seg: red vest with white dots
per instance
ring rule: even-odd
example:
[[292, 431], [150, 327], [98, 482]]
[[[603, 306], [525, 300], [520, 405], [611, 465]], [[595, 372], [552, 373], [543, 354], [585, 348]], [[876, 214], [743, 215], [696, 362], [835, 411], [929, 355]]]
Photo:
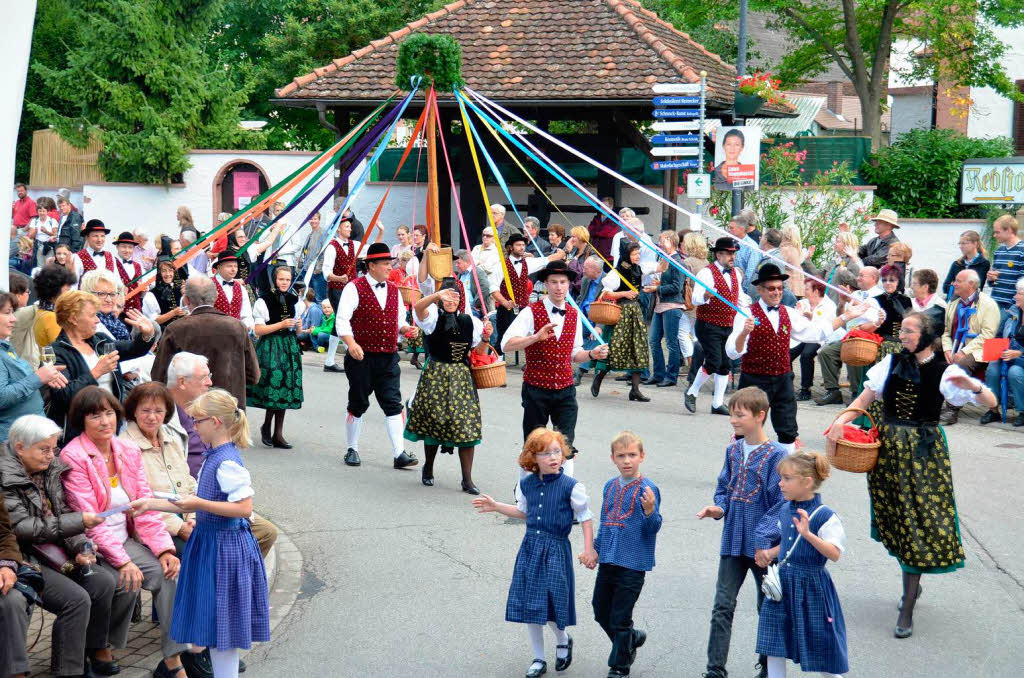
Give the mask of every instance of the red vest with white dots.
[[[132, 262], [126, 265], [119, 258], [116, 262], [117, 271], [126, 289], [126, 295], [132, 292], [138, 287], [138, 283], [130, 284], [130, 280], [141, 275], [141, 268], [137, 262]], [[143, 292], [125, 300], [125, 311], [134, 309], [141, 311], [142, 304]]]
[[[355, 252], [353, 243], [350, 239], [344, 246], [339, 243], [337, 239], [333, 239], [330, 244], [335, 249], [335, 257], [333, 270], [330, 272], [336, 276], [340, 276], [347, 275], [352, 277], [354, 270]], [[338, 281], [328, 281], [328, 289], [343, 289], [345, 283]]]
[[775, 331], [760, 303], [751, 306], [751, 314], [758, 323], [747, 338], [747, 352], [742, 356], [741, 371], [748, 374], [767, 376], [775, 376], [787, 374], [792, 370], [789, 358], [789, 346], [791, 335], [791, 326], [786, 306], [779, 306], [779, 331]]
[[386, 281], [386, 306], [382, 309], [366, 276], [361, 276], [354, 281], [359, 301], [352, 315], [351, 322], [354, 340], [365, 352], [378, 353], [393, 353], [397, 352], [398, 328], [396, 321], [398, 315], [399, 295], [397, 287], [391, 281]]
[[457, 277], [454, 278], [459, 297], [459, 305], [458, 312], [461, 314], [466, 313], [466, 295], [465, 288], [461, 280]]
[[[556, 339], [554, 335], [541, 342], [535, 342], [525, 349], [526, 363], [523, 375], [524, 382], [532, 386], [552, 390], [562, 389], [573, 385], [572, 355], [576, 332], [577, 314], [575, 307], [567, 306], [561, 337]], [[542, 300], [529, 305], [532, 312], [535, 332], [550, 322], [549, 316]]]
[[[709, 302], [696, 307], [696, 318], [707, 323], [723, 327], [732, 327], [733, 322], [736, 311], [728, 306], [718, 297], [712, 296]], [[739, 282], [735, 267], [731, 271], [731, 290], [717, 265], [711, 263], [709, 267], [713, 278], [715, 291], [720, 295], [735, 305], [738, 301], [739, 291]]]
[[236, 280], [233, 285], [233, 295], [231, 301], [229, 302], [221, 284], [220, 280], [215, 278], [215, 284], [217, 293], [217, 297], [214, 305], [216, 309], [236, 319], [240, 319], [242, 304], [242, 295], [246, 293], [244, 285], [241, 281]]
[[[83, 274], [97, 269], [95, 261], [87, 249], [83, 249], [76, 253], [82, 263], [83, 269]], [[105, 260], [105, 268], [112, 273], [117, 273], [115, 267], [114, 258], [110, 252], [103, 252]]]
[[[528, 275], [527, 263], [525, 258], [520, 260], [521, 268], [521, 272], [517, 274], [515, 268], [507, 256], [506, 259], [506, 266], [508, 270], [508, 275], [512, 285], [514, 297], [514, 305], [520, 309], [525, 308], [529, 303], [529, 297], [533, 287]], [[500, 286], [500, 292], [507, 300], [512, 298], [509, 294], [506, 283], [503, 279]]]

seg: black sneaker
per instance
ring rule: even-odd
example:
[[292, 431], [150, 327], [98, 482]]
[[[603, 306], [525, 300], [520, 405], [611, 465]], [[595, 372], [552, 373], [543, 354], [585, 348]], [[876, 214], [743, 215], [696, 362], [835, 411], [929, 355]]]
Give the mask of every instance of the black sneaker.
[[817, 406], [824, 406], [838, 404], [843, 404], [843, 398], [840, 389], [828, 389], [823, 396], [815, 401]]
[[998, 411], [988, 410], [980, 417], [980, 425], [986, 425], [1000, 420], [1000, 415]]

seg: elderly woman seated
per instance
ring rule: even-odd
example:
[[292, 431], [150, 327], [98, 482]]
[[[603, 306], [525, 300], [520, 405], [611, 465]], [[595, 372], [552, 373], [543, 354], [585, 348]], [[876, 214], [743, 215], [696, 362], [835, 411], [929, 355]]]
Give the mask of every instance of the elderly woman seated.
[[[83, 431], [61, 450], [61, 460], [70, 467], [62, 479], [69, 505], [76, 510], [98, 512], [127, 506], [133, 500], [154, 496], [147, 481], [139, 447], [115, 437], [124, 415], [121, 404], [110, 392], [91, 384], [78, 392], [72, 401], [67, 420], [70, 429]], [[126, 511], [109, 516], [105, 522], [86, 531], [102, 558], [99, 567], [116, 577], [121, 588], [134, 592], [144, 589], [152, 593], [154, 605], [160, 621], [163, 659], [153, 671], [154, 678], [184, 678], [180, 656], [186, 647], [170, 639], [170, 628], [180, 562], [175, 553], [175, 547], [162, 520], [153, 513], [143, 513], [130, 520]]]
[[[196, 494], [197, 481], [191, 476], [186, 457], [186, 441], [184, 437], [168, 425], [175, 413], [175, 404], [170, 389], [158, 382], [149, 382], [133, 389], [124, 405], [128, 423], [120, 438], [139, 447], [147, 480], [152, 491], [186, 496]], [[194, 514], [161, 513], [161, 517], [180, 557], [195, 524]]]
[[[1024, 320], [1024, 278], [1018, 278], [1013, 305], [1007, 312], [995, 337], [1009, 339], [1009, 348], [1003, 352], [1000, 360], [989, 362], [986, 371], [986, 385], [997, 396], [1001, 394], [1001, 382], [1004, 377], [1007, 381], [1007, 392], [1013, 396], [1013, 405], [1017, 413], [1012, 425], [1016, 427], [1024, 426]], [[983, 414], [979, 422], [984, 425], [1001, 419], [1000, 408], [995, 408]]]
[[0, 501], [0, 627], [3, 631], [0, 635], [0, 676], [15, 678], [24, 678], [28, 671], [28, 658], [25, 640], [28, 628], [27, 601], [20, 591], [13, 587], [17, 578], [17, 573], [22, 557], [4, 503]]
[[[146, 354], [156, 339], [156, 326], [137, 311], [129, 311], [126, 322], [136, 329], [131, 339], [110, 341], [106, 333], [97, 332], [97, 313], [101, 306], [109, 303], [112, 311], [116, 291], [100, 283], [100, 296], [79, 290], [67, 292], [58, 298], [56, 306], [57, 319], [62, 331], [54, 345], [57, 365], [66, 366], [63, 374], [69, 383], [61, 388], [51, 389], [51, 399], [46, 413], [63, 428], [72, 399], [77, 393], [88, 386], [97, 386], [111, 393], [119, 403], [128, 397], [119, 361], [139, 357]], [[66, 427], [67, 438], [73, 437], [80, 432]]]
[[85, 532], [104, 522], [92, 511], [79, 512], [71, 509], [65, 500], [61, 477], [70, 468], [56, 455], [60, 428], [46, 417], [30, 414], [19, 418], [11, 425], [8, 442], [10, 454], [0, 452], [0, 491], [24, 560], [40, 568], [45, 585], [41, 597], [41, 607], [56, 615], [52, 630], [51, 671], [56, 676], [90, 675], [86, 663], [90, 659], [93, 670], [107, 676], [116, 669], [109, 647], [125, 648], [131, 613], [137, 594], [117, 589], [117, 576], [92, 565], [97, 561]]

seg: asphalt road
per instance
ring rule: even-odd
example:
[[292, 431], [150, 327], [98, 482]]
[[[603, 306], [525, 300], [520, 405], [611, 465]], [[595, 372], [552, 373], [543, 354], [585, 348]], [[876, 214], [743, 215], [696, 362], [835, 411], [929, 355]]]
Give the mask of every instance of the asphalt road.
[[[248, 677], [313, 676], [522, 676], [532, 659], [524, 626], [503, 621], [507, 589], [524, 525], [495, 514], [477, 515], [459, 486], [458, 458], [438, 458], [435, 487], [422, 487], [417, 470], [393, 471], [382, 415], [374, 404], [365, 419], [361, 468], [343, 466], [346, 376], [321, 372], [322, 357], [307, 354], [305, 408], [286, 418], [286, 435], [296, 448], [288, 452], [255, 447], [245, 455], [256, 482], [256, 508], [286, 531], [303, 554], [302, 592], [290, 615], [276, 628], [272, 642], [250, 653]], [[869, 535], [865, 476], [838, 472], [822, 488], [824, 500], [842, 516], [848, 537], [848, 552], [829, 568], [836, 583], [848, 627], [851, 676], [907, 678], [1019, 676], [1024, 665], [1024, 528], [1019, 489], [1024, 471], [1024, 433], [1009, 426], [980, 428], [975, 420], [947, 428], [968, 566], [956, 573], [924, 578], [912, 639], [896, 640], [892, 635], [901, 588], [899, 567]], [[601, 486], [616, 472], [608, 457], [608, 442], [617, 431], [629, 428], [643, 436], [648, 455], [642, 472], [660, 486], [664, 524], [658, 539], [657, 566], [649, 576], [635, 612], [636, 625], [650, 634], [633, 667], [634, 677], [699, 676], [703, 670], [719, 550], [720, 523], [695, 520], [695, 513], [711, 499], [731, 431], [726, 417], [709, 415], [710, 395], [702, 396], [696, 416], [682, 410], [682, 388], [646, 388], [652, 403], [629, 403], [622, 384], [607, 381], [600, 399], [592, 400], [584, 380], [576, 445], [581, 451], [575, 473], [590, 491], [593, 511], [598, 514]], [[517, 476], [514, 465], [521, 441], [520, 371], [512, 369], [508, 388], [481, 391], [485, 440], [478, 452], [474, 478], [483, 491], [508, 502]], [[590, 600], [596, 572], [576, 567], [575, 662], [563, 676], [605, 676], [610, 644], [591, 616]], [[752, 677], [757, 622], [753, 580], [743, 589], [734, 624], [729, 667], [732, 676]], [[799, 410], [802, 438], [810, 449], [823, 449], [822, 432], [840, 409], [804, 403]], [[403, 393], [408, 393], [419, 374], [403, 364]], [[571, 537], [576, 554], [582, 549], [582, 533], [575, 529]], [[553, 676], [554, 641], [548, 634], [548, 659]], [[249, 409], [256, 426], [263, 411]]]

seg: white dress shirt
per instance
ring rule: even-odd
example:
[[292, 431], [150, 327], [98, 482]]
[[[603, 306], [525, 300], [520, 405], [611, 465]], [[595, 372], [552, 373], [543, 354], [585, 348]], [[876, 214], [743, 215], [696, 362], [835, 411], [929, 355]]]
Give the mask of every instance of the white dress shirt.
[[[84, 249], [86, 253], [93, 256], [93, 260], [97, 269], [103, 269], [106, 267], [105, 250], [94, 250], [87, 245]], [[75, 272], [80, 282], [85, 271], [81, 259], [76, 252], [72, 256]], [[117, 260], [118, 256], [111, 254], [112, 260]]]
[[[334, 245], [328, 244], [323, 255], [323, 263], [322, 270], [325, 277], [329, 274], [333, 274], [336, 260], [336, 251]], [[345, 249], [347, 249], [347, 243], [351, 242], [350, 240], [337, 237], [332, 240], [338, 242]], [[354, 279], [356, 275], [354, 267], [350, 277]], [[353, 242], [353, 255], [358, 247]], [[361, 255], [366, 256], [364, 251]]]
[[[702, 285], [694, 284], [691, 296], [691, 303], [696, 307], [710, 302], [714, 298]], [[711, 289], [715, 290], [715, 283], [710, 266], [706, 266], [695, 275], [697, 279]], [[750, 298], [743, 291], [743, 271], [734, 266], [740, 291], [737, 306], [748, 306], [751, 302]], [[718, 268], [724, 279], [728, 289], [732, 291], [732, 277], [724, 273], [724, 267], [716, 260], [712, 265]]]
[[471, 251], [471, 256], [478, 269], [486, 273], [489, 285], [489, 289], [493, 291], [497, 289], [500, 284], [501, 276], [501, 266], [497, 246], [493, 245], [486, 249], [481, 245], [475, 246]]
[[[825, 335], [823, 327], [806, 318], [794, 309], [786, 308], [790, 323], [790, 341], [796, 340], [796, 343], [820, 343]], [[726, 353], [731, 360], [739, 359], [750, 350], [751, 340], [749, 335], [742, 351], [737, 350], [737, 341], [744, 328], [747, 318], [737, 312], [734, 319], [733, 329], [726, 342]], [[758, 303], [770, 322], [774, 331], [778, 332], [780, 321], [780, 315], [778, 310], [768, 310], [768, 306], [762, 299]]]
[[[798, 301], [795, 310], [802, 315], [803, 311], [810, 310], [812, 314], [811, 321], [813, 324], [818, 325], [825, 336], [832, 333], [832, 324], [836, 317], [837, 313], [837, 307], [834, 301], [826, 296], [811, 310], [807, 299], [802, 299]], [[800, 342], [792, 339], [790, 343], [791, 348], [797, 346]], [[791, 316], [794, 311], [790, 311]]]
[[216, 274], [213, 279], [217, 285], [221, 288], [230, 306], [234, 298], [234, 294], [241, 294], [241, 307], [239, 319], [248, 331], [252, 331], [254, 327], [254, 321], [252, 307], [251, 303], [245, 289], [244, 281], [236, 279], [233, 285], [224, 283], [228, 282], [220, 274]]
[[[526, 338], [535, 334], [532, 309], [528, 306], [522, 309], [508, 328], [502, 338], [502, 350], [504, 353], [509, 337]], [[553, 313], [554, 305], [549, 297], [545, 297], [542, 302], [548, 314], [556, 340], [561, 338], [565, 320], [565, 316], [560, 313]], [[575, 336], [571, 355], [574, 360], [579, 351], [583, 351], [582, 326], [578, 310], [575, 328]], [[569, 305], [564, 305], [562, 309], [567, 309]]]
[[155, 296], [152, 292], [146, 292], [143, 297], [142, 304], [142, 312], [144, 316], [155, 323], [158, 316], [162, 314], [159, 304]]
[[[340, 308], [336, 314], [336, 332], [339, 337], [354, 336], [351, 324], [351, 319], [354, 312], [359, 305], [359, 293], [355, 286], [355, 280], [346, 284], [342, 291], [339, 304]], [[386, 308], [388, 288], [386, 283], [384, 287], [377, 287], [378, 282], [367, 274], [366, 280], [370, 285], [372, 291], [381, 310]], [[398, 302], [396, 306], [395, 319], [396, 326], [399, 330], [406, 325], [404, 317], [405, 307], [399, 294]]]

